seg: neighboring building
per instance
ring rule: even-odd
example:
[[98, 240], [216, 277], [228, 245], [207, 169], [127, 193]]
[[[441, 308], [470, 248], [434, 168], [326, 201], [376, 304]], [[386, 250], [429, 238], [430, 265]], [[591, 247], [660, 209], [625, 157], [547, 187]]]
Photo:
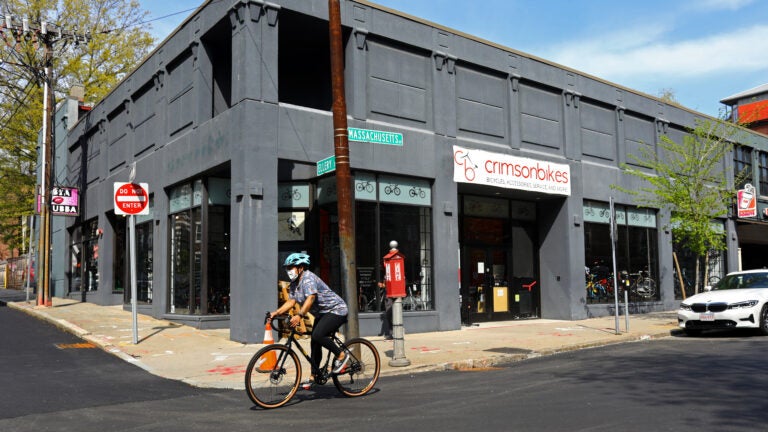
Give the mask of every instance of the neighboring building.
[[[734, 162], [736, 170], [745, 169], [749, 174], [745, 182], [754, 186], [754, 195], [757, 201], [756, 214], [737, 218], [736, 226], [741, 267], [747, 269], [768, 267], [768, 150], [763, 146], [755, 146], [749, 143], [735, 147]], [[731, 121], [742, 124], [746, 127], [764, 135], [768, 133], [768, 83], [731, 96], [719, 101], [730, 108]]]
[[[644, 270], [657, 282], [653, 292], [633, 293], [633, 312], [675, 309], [671, 235], [665, 228], [667, 213], [637, 207], [632, 198], [610, 187], [638, 188], [640, 180], [623, 174], [621, 168], [642, 146], [656, 147], [663, 133], [677, 140], [703, 115], [548, 61], [362, 1], [342, 0], [346, 90], [355, 196], [356, 240], [361, 335], [378, 334], [381, 324], [381, 261], [390, 240], [397, 240], [405, 256], [408, 291], [404, 321], [408, 332], [454, 330], [463, 322], [533, 317], [572, 319], [613, 314], [613, 297], [587, 288], [585, 264], [596, 277], [611, 278], [608, 208], [612, 196], [618, 212], [618, 268], [635, 275]], [[55, 295], [79, 298], [85, 290], [88, 301], [109, 305], [129, 302], [126, 218], [114, 214], [113, 183], [127, 181], [135, 166], [136, 181], [149, 183], [151, 215], [137, 218], [139, 312], [200, 327], [229, 327], [232, 340], [261, 342], [264, 312], [276, 308], [281, 261], [290, 251], [305, 250], [313, 257], [313, 269], [338, 290], [340, 286], [335, 178], [317, 163], [333, 154], [327, 3], [321, 0], [207, 1], [70, 131], [65, 146], [67, 183], [82, 188], [81, 216], [66, 219], [66, 236], [53, 244], [65, 263], [55, 263], [55, 272], [71, 274], [65, 291], [57, 283]], [[728, 234], [729, 252], [712, 271], [720, 274], [737, 266], [737, 232], [733, 218], [719, 221]], [[758, 151], [768, 151], [768, 138], [755, 134], [749, 144]]]
[[768, 134], [768, 83], [763, 85], [744, 91], [723, 99], [720, 102], [730, 107], [731, 119], [734, 122], [740, 123], [753, 130], [764, 134]]

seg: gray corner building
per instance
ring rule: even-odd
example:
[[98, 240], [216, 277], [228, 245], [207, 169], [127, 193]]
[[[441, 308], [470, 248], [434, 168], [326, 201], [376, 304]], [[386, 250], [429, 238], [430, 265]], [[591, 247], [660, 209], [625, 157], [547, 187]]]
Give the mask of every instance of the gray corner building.
[[[644, 147], [656, 148], [662, 134], [678, 140], [703, 115], [563, 66], [363, 1], [342, 0], [343, 46], [353, 188], [360, 334], [373, 335], [381, 332], [384, 295], [377, 283], [383, 279], [382, 258], [393, 239], [405, 257], [404, 324], [407, 332], [452, 330], [470, 322], [531, 318], [574, 319], [614, 314], [609, 207], [615, 201], [617, 232], [616, 262], [618, 270], [653, 283], [629, 289], [630, 313], [674, 309], [679, 301], [673, 282], [673, 245], [665, 211], [642, 208], [611, 185], [634, 189], [639, 183], [620, 168]], [[137, 182], [148, 183], [150, 215], [136, 217], [138, 312], [203, 328], [229, 328], [233, 341], [261, 342], [264, 312], [277, 307], [281, 260], [290, 252], [305, 251], [312, 256], [312, 270], [340, 291], [340, 263], [335, 179], [329, 157], [334, 155], [327, 1], [323, 0], [222, 0], [205, 2], [102, 101], [80, 117], [65, 136], [63, 177], [81, 192], [81, 211], [54, 234], [56, 296], [78, 298], [107, 306], [130, 303], [127, 218], [114, 214], [114, 183], [128, 181], [132, 169]], [[758, 192], [758, 216], [746, 221], [730, 217], [717, 222], [728, 232], [728, 251], [713, 257], [707, 271], [717, 276], [739, 267], [740, 225], [746, 225], [759, 251], [765, 191], [768, 195], [767, 166], [768, 137], [753, 132], [747, 145]], [[739, 159], [722, 162], [732, 173]]]

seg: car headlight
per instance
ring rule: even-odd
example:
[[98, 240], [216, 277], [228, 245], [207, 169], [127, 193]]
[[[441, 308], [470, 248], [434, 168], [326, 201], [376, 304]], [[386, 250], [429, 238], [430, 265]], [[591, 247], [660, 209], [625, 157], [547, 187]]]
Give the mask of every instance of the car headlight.
[[730, 304], [728, 305], [728, 309], [733, 309], [750, 308], [755, 306], [758, 302], [758, 300], [747, 300], [749, 301], [744, 301]]
[[683, 310], [690, 311], [691, 309], [691, 305], [685, 304], [686, 303], [681, 303], [680, 305], [680, 309]]

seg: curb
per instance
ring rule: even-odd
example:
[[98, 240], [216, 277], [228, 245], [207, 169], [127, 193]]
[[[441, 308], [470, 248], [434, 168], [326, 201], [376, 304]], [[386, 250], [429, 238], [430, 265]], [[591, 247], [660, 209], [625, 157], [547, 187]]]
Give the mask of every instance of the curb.
[[[580, 350], [619, 344], [646, 341], [684, 334], [683, 330], [670, 324], [667, 329], [649, 334], [630, 335], [625, 333], [621, 338], [611, 338], [531, 351], [510, 353], [504, 353], [437, 363], [429, 363], [415, 364], [400, 368], [390, 368], [381, 371], [381, 376], [393, 376], [413, 374], [425, 372], [486, 370], [522, 361]], [[126, 362], [141, 368], [150, 373], [159, 376], [154, 369], [146, 364], [140, 359], [125, 352], [118, 346], [64, 319], [55, 318], [43, 310], [30, 305], [25, 302], [10, 302], [6, 305], [13, 309], [19, 310], [40, 320], [45, 321], [68, 333], [72, 334], [94, 345]], [[243, 390], [243, 385], [235, 386], [230, 382], [209, 382], [198, 377], [174, 378], [193, 387]]]

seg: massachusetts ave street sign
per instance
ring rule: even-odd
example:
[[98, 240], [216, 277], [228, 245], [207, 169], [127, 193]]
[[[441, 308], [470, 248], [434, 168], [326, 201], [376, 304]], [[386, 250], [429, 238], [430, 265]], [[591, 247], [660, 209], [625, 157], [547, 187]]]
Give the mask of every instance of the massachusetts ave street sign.
[[382, 144], [399, 146], [403, 146], [403, 134], [399, 133], [353, 128], [349, 127], [348, 130], [348, 141], [367, 142], [378, 144]]
[[149, 210], [148, 205], [149, 201], [148, 192], [148, 183], [126, 183], [116, 182], [114, 185], [114, 192], [115, 214], [120, 215], [149, 215]]

